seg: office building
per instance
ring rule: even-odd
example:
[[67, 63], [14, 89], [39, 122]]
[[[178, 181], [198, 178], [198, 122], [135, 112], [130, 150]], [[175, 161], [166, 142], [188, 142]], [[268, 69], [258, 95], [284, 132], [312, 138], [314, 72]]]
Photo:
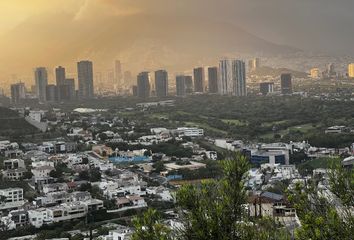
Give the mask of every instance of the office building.
[[65, 83], [66, 75], [65, 68], [64, 68], [61, 66], [60, 66], [55, 69], [56, 79], [56, 84], [57, 86], [64, 85]]
[[186, 88], [185, 79], [186, 79], [184, 75], [180, 75], [176, 76], [176, 95], [180, 97], [182, 97], [186, 96]]
[[319, 79], [320, 77], [320, 72], [319, 68], [312, 68], [310, 71], [310, 75], [312, 79]]
[[193, 72], [194, 72], [194, 91], [196, 92], [200, 92], [200, 93], [204, 92], [204, 87], [205, 75], [204, 68], [202, 67], [198, 67], [200, 68], [195, 68]]
[[82, 99], [87, 99], [92, 98], [94, 97], [94, 93], [93, 72], [93, 63], [90, 61], [81, 61], [77, 63], [78, 75], [78, 83], [79, 97]]
[[282, 94], [292, 94], [293, 90], [292, 89], [292, 78], [291, 74], [287, 73], [283, 74], [281, 74], [281, 90]]
[[350, 78], [354, 78], [354, 63], [352, 63], [348, 65], [348, 77]]
[[36, 89], [36, 93], [37, 97], [40, 102], [45, 102], [46, 100], [46, 87], [48, 84], [48, 76], [46, 68], [42, 67], [40, 67], [35, 69], [35, 77]]
[[63, 92], [65, 89], [65, 87], [62, 87], [65, 85], [66, 75], [65, 68], [64, 68], [60, 66], [55, 69], [56, 84], [58, 93], [58, 100], [62, 100], [65, 99], [65, 92]]
[[148, 72], [141, 72], [137, 77], [137, 96], [140, 98], [146, 98], [150, 97], [151, 86], [150, 85], [150, 73]]
[[264, 83], [260, 83], [260, 93], [265, 96], [269, 94], [274, 92], [274, 83], [272, 82], [262, 82]]
[[159, 97], [167, 97], [168, 93], [168, 75], [167, 71], [163, 70], [159, 70], [155, 72], [155, 84], [156, 96]]
[[50, 84], [46, 86], [46, 101], [49, 102], [54, 102], [58, 101], [58, 90], [57, 86], [53, 84]]
[[186, 94], [190, 94], [193, 93], [193, 80], [192, 76], [184, 76], [185, 82]]
[[122, 67], [121, 62], [118, 60], [116, 60], [115, 63], [114, 73], [115, 77], [115, 81], [118, 87], [121, 87], [123, 83], [122, 80], [123, 80]]
[[208, 70], [208, 85], [209, 93], [217, 93], [218, 91], [218, 68], [216, 67], [209, 67]]
[[69, 78], [65, 80], [65, 83], [68, 87], [68, 92], [69, 100], [75, 100], [76, 98], [75, 82], [75, 79], [71, 78]]
[[25, 99], [26, 98], [26, 94], [25, 85], [24, 83], [18, 83], [16, 84], [12, 84], [11, 87], [11, 100], [13, 104], [17, 104], [21, 102], [21, 100]]

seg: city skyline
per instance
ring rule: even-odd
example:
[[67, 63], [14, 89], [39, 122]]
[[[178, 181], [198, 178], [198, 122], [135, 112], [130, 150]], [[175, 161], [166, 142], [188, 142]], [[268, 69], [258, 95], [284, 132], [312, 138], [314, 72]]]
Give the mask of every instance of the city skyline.
[[[118, 58], [124, 67], [136, 74], [141, 71], [162, 68], [174, 72], [185, 71], [188, 66], [209, 65], [217, 64], [216, 59], [222, 58], [224, 54], [239, 58], [246, 58], [233, 52], [239, 51], [243, 54], [250, 54], [253, 50], [253, 57], [261, 56], [267, 52], [284, 53], [301, 50], [336, 54], [350, 54], [351, 38], [345, 29], [351, 16], [348, 12], [353, 3], [346, 0], [334, 3], [324, 0], [331, 6], [332, 14], [342, 12], [336, 15], [336, 21], [332, 21], [331, 15], [327, 14], [320, 1], [302, 2], [286, 0], [281, 3], [271, 0], [266, 3], [256, 0], [249, 1], [241, 0], [232, 1], [192, 0], [188, 5], [181, 1], [168, 3], [160, 0], [145, 1], [79, 0], [50, 1], [35, 0], [30, 3], [18, 0], [0, 2], [0, 48], [2, 52], [0, 60], [5, 63], [0, 66], [0, 83], [7, 86], [20, 80], [28, 84], [32, 77], [32, 69], [38, 66], [45, 66], [50, 70], [59, 65], [65, 65], [68, 73], [74, 72], [76, 67], [74, 63], [83, 59], [89, 59], [96, 63], [96, 70], [102, 72], [109, 68], [116, 69], [112, 63]], [[261, 11], [262, 7], [269, 10], [274, 16], [270, 17]], [[337, 34], [327, 36], [327, 32], [321, 29], [326, 27]], [[188, 34], [189, 40], [184, 44], [181, 37]], [[177, 20], [172, 23], [168, 15], [175, 16]], [[283, 18], [282, 23], [275, 22], [273, 18]], [[284, 26], [295, 25], [294, 32]], [[166, 29], [163, 35], [157, 30], [162, 28]], [[140, 31], [140, 24], [144, 24], [144, 31]], [[318, 18], [323, 20], [323, 25], [318, 24]], [[203, 11], [195, 11], [199, 5]], [[309, 13], [305, 14], [301, 9], [307, 9]], [[157, 9], [165, 8], [164, 14]], [[206, 41], [205, 45], [199, 44], [201, 40]], [[210, 31], [210, 35], [205, 35], [206, 30]], [[101, 32], [97, 36], [91, 32]], [[216, 38], [221, 34], [226, 38]], [[49, 80], [53, 79], [49, 70]], [[317, 42], [327, 43], [323, 46]], [[286, 22], [283, 16], [287, 13]], [[326, 37], [322, 39], [323, 31]], [[219, 46], [214, 49], [209, 46]], [[285, 10], [292, 8], [291, 12]], [[14, 80], [13, 75], [17, 76]]]

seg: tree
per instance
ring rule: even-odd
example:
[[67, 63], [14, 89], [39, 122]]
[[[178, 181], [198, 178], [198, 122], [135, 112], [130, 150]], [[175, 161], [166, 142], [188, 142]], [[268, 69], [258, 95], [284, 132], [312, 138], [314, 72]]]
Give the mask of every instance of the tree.
[[331, 170], [330, 172], [329, 170], [330, 184], [331, 190], [337, 197], [341, 199], [342, 202], [345, 206], [352, 207], [354, 206], [354, 170], [352, 169], [346, 169], [342, 166], [340, 161], [333, 160], [330, 166]]
[[135, 228], [135, 231], [132, 237], [132, 240], [166, 240], [171, 239], [170, 236], [170, 232], [169, 228], [162, 223], [162, 220], [160, 215], [156, 210], [152, 209], [148, 209], [144, 214], [140, 216], [133, 219], [133, 224]]
[[288, 199], [294, 206], [301, 223], [301, 227], [295, 231], [296, 239], [300, 240], [305, 239], [320, 240], [352, 239], [352, 234], [354, 230], [354, 217], [352, 213], [353, 203], [353, 170], [347, 170], [342, 167], [340, 161], [336, 160], [332, 165], [328, 172], [330, 177], [329, 180], [330, 189], [324, 188], [319, 186], [320, 179], [310, 179], [307, 183], [303, 184], [298, 183], [294, 188], [288, 190]]
[[155, 169], [154, 171], [159, 173], [165, 170], [166, 169], [164, 165], [163, 161], [160, 160], [153, 164], [153, 168]]
[[91, 169], [90, 172], [90, 181], [93, 182], [97, 182], [101, 180], [101, 173], [99, 169], [95, 168], [93, 169]]
[[[260, 233], [264, 236], [269, 236], [276, 234], [284, 237], [276, 239], [289, 239], [287, 233], [276, 228], [271, 229], [265, 228], [257, 222], [251, 222], [245, 210], [246, 196], [245, 182], [247, 178], [247, 172], [249, 168], [247, 158], [239, 154], [237, 154], [230, 159], [222, 161], [221, 166], [223, 170], [223, 177], [219, 180], [211, 180], [203, 181], [200, 186], [190, 185], [183, 186], [177, 193], [177, 204], [180, 208], [183, 226], [179, 233], [179, 239], [192, 239], [196, 240], [213, 239], [227, 240], [232, 239], [274, 239], [276, 238], [250, 238], [250, 236], [261, 236]], [[248, 230], [252, 228], [252, 233]]]
[[63, 175], [64, 174], [60, 171], [56, 169], [57, 170], [53, 170], [49, 173], [50, 177], [57, 178], [57, 179], [62, 177]]

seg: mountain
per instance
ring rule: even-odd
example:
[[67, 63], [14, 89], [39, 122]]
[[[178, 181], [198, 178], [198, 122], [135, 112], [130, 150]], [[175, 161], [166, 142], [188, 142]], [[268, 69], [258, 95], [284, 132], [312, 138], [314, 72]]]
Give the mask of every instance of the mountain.
[[133, 71], [147, 70], [159, 68], [166, 68], [171, 71], [182, 71], [198, 64], [215, 64], [220, 57], [231, 56], [237, 57], [237, 53], [260, 54], [264, 55], [273, 54], [284, 54], [295, 53], [297, 49], [272, 43], [247, 32], [240, 27], [235, 25], [198, 18], [182, 17], [174, 18], [166, 16], [154, 16], [146, 14], [136, 14], [125, 16], [114, 15], [104, 16], [99, 19], [92, 20], [88, 19], [76, 19], [68, 13], [56, 13], [58, 14], [33, 17], [19, 25], [0, 38], [0, 47], [2, 51], [0, 58], [0, 75], [9, 75], [16, 72], [25, 73], [31, 73], [33, 67], [40, 66], [54, 67], [59, 64], [69, 66], [70, 71], [75, 72], [75, 61], [82, 59], [90, 59], [94, 61], [96, 70], [107, 69], [114, 59], [120, 59]]

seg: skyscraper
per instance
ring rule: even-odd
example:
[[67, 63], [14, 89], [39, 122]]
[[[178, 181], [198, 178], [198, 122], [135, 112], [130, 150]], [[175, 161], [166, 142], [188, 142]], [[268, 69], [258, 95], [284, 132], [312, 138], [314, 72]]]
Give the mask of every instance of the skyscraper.
[[25, 85], [24, 83], [16, 83], [11, 85], [11, 101], [13, 104], [17, 104], [21, 102], [21, 100], [25, 99], [26, 98], [26, 94]]
[[243, 61], [239, 60], [221, 60], [220, 63], [220, 77], [218, 87], [219, 93], [223, 95], [244, 96], [248, 95], [247, 94], [246, 85], [246, 73], [245, 64]]
[[65, 89], [65, 87], [63, 87], [65, 84], [66, 77], [65, 68], [64, 68], [60, 66], [55, 69], [56, 80], [56, 84], [58, 93], [57, 96], [58, 100], [60, 100], [64, 98], [65, 93], [63, 92]]
[[78, 75], [78, 81], [79, 97], [83, 99], [93, 98], [94, 96], [93, 74], [93, 63], [90, 61], [81, 61], [77, 63]]
[[185, 76], [183, 75], [180, 75], [176, 76], [176, 95], [182, 97], [186, 96], [186, 91]]
[[190, 94], [193, 93], [193, 80], [192, 76], [184, 76], [185, 80], [185, 82], [186, 94]]
[[141, 98], [146, 98], [150, 97], [150, 92], [151, 88], [150, 83], [150, 73], [148, 72], [141, 72], [137, 77], [137, 96]]
[[[46, 86], [46, 101], [49, 102], [54, 102], [58, 101], [58, 91], [57, 86], [53, 84], [50, 84]], [[60, 85], [63, 86], [65, 85]]]
[[71, 101], [76, 99], [75, 83], [75, 79], [73, 78], [69, 78], [65, 79], [65, 85], [67, 86], [68, 92], [68, 99], [71, 100]]
[[208, 70], [208, 83], [209, 93], [217, 93], [218, 91], [218, 68], [216, 67], [209, 67]]
[[245, 96], [247, 95], [246, 82], [246, 73], [245, 62], [244, 62], [240, 60], [233, 60], [232, 63], [232, 84], [233, 86], [232, 95], [237, 96]]
[[115, 76], [115, 85], [116, 83], [118, 87], [121, 87], [123, 83], [122, 82], [123, 75], [122, 74], [122, 68], [121, 63], [118, 59], [117, 61], [116, 59], [115, 64], [114, 72]]
[[354, 78], [354, 63], [352, 63], [348, 65], [348, 77], [350, 78]]
[[204, 92], [204, 88], [205, 74], [204, 69], [203, 67], [199, 67], [194, 69], [194, 91], [197, 92]]
[[60, 66], [55, 69], [56, 79], [56, 84], [57, 86], [64, 85], [65, 83], [66, 75], [65, 68], [64, 68], [61, 66]]
[[35, 69], [35, 76], [36, 90], [36, 94], [40, 102], [45, 102], [46, 100], [46, 87], [48, 84], [48, 76], [46, 68], [42, 67], [39, 67]]
[[292, 77], [290, 73], [284, 73], [286, 74], [281, 74], [281, 90], [282, 94], [292, 94], [293, 90], [292, 89]]
[[155, 82], [156, 96], [159, 97], [167, 97], [168, 93], [168, 75], [167, 71], [163, 70], [159, 70], [155, 72]]
[[249, 69], [250, 71], [254, 71], [258, 69], [256, 68], [259, 68], [261, 64], [260, 60], [259, 58], [255, 58], [249, 61]]
[[231, 89], [230, 87], [232, 83], [232, 78], [231, 63], [229, 60], [223, 59], [225, 60], [221, 60], [219, 65], [220, 73], [220, 78], [218, 84], [218, 88], [219, 94], [223, 95], [227, 95], [230, 94], [231, 96]]

